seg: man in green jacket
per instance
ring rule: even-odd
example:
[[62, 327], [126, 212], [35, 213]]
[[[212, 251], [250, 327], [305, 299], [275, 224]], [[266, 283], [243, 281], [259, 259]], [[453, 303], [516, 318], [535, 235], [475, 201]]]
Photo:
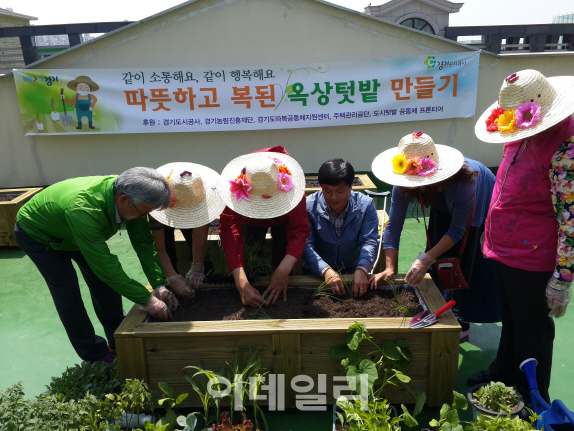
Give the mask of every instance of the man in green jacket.
[[[15, 227], [16, 237], [21, 248], [35, 264], [46, 281], [63, 325], [74, 348], [82, 360], [112, 362], [115, 345], [113, 334], [123, 319], [122, 295], [138, 304], [153, 317], [164, 321], [171, 317], [170, 310], [177, 306], [177, 299], [163, 286], [164, 280], [158, 256], [146, 216], [153, 210], [167, 208], [171, 201], [171, 193], [166, 180], [153, 168], [135, 167], [124, 172], [119, 176], [99, 176], [74, 178], [54, 184], [35, 196], [19, 210]], [[106, 242], [114, 234], [124, 225], [150, 285], [155, 289], [152, 294], [140, 283], [126, 275], [117, 257], [110, 252]], [[72, 260], [76, 262], [88, 286], [96, 314], [104, 329], [107, 340], [96, 335], [82, 300], [76, 272], [72, 264]]]

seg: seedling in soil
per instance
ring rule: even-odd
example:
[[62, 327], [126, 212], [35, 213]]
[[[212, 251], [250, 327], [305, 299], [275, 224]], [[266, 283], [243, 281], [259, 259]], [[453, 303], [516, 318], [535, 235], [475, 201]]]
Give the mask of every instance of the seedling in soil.
[[[314, 297], [322, 297], [322, 296], [331, 298], [335, 300], [343, 302], [353, 300], [352, 285], [345, 281], [343, 277], [340, 277], [344, 269], [336, 269], [336, 274], [332, 276], [329, 280], [325, 281], [319, 285], [315, 292]], [[337, 295], [332, 293], [331, 289], [327, 284], [336, 277], [340, 278], [345, 288], [345, 290], [350, 298], [346, 299]]]

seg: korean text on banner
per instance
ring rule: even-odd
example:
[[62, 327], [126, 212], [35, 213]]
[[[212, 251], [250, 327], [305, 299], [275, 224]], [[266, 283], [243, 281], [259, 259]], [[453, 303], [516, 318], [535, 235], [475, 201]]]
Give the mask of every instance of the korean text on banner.
[[366, 61], [295, 65], [248, 67], [186, 68], [64, 69], [22, 69], [14, 72], [23, 126], [25, 134], [147, 133], [302, 128], [472, 117], [475, 112], [478, 76], [479, 52], [427, 56], [375, 59]]

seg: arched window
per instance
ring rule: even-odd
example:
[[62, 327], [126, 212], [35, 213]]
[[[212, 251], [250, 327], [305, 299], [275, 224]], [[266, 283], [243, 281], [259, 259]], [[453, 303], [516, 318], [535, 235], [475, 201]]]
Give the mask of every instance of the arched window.
[[424, 20], [419, 18], [410, 18], [405, 20], [400, 23], [401, 25], [419, 30], [425, 32], [432, 34], [436, 34], [435, 33], [431, 24]]

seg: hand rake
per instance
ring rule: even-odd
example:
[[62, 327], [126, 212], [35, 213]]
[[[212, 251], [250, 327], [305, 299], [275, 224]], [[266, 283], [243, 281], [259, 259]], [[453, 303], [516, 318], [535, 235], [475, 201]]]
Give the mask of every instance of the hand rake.
[[[62, 101], [64, 110], [64, 114], [61, 118], [62, 122], [62, 125], [65, 127], [74, 125], [73, 124], [73, 120], [72, 116], [68, 115], [67, 114], [65, 106], [65, 101], [62, 97]], [[61, 88], [61, 96], [63, 96], [64, 90], [65, 89]]]

